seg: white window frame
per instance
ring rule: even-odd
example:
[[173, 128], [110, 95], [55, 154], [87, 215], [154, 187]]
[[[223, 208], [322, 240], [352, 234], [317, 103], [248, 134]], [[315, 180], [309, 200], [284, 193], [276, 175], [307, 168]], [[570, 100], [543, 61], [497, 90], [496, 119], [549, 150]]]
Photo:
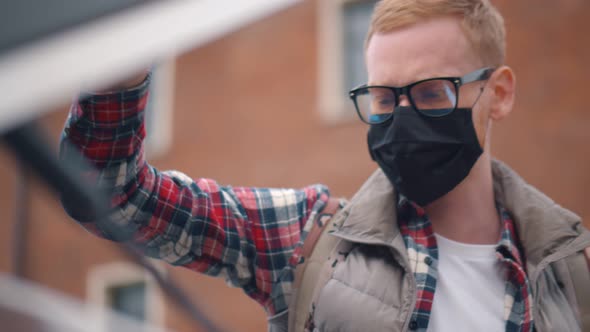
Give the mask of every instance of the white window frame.
[[[111, 311], [110, 291], [115, 287], [119, 287], [140, 282], [145, 284], [146, 294], [145, 293], [146, 304], [145, 302], [146, 318], [145, 323], [154, 326], [164, 326], [165, 320], [164, 309], [165, 309], [163, 296], [156, 282], [150, 274], [138, 266], [128, 262], [113, 262], [102, 264], [92, 267], [87, 276], [87, 301], [95, 305], [104, 310], [104, 319], [99, 319], [100, 325], [98, 331], [108, 331], [108, 318]], [[151, 261], [162, 274], [165, 270], [160, 263]]]
[[146, 157], [150, 160], [159, 158], [168, 151], [173, 141], [173, 119], [174, 99], [175, 77], [175, 60], [171, 59], [161, 63], [153, 67], [150, 88], [150, 96], [146, 112], [146, 119], [154, 123], [148, 130], [145, 141], [146, 153]]
[[358, 120], [352, 103], [345, 92], [341, 90], [342, 81], [344, 80], [344, 71], [342, 70], [344, 62], [343, 45], [343, 13], [342, 9], [345, 4], [357, 2], [361, 2], [363, 0], [321, 0], [317, 2], [318, 10], [318, 66], [319, 70], [318, 99], [318, 107], [322, 119], [325, 123], [332, 124], [346, 123]]

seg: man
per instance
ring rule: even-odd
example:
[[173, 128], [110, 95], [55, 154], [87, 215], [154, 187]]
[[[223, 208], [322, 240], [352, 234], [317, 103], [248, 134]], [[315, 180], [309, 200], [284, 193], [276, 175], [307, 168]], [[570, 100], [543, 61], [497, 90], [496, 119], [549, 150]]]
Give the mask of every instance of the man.
[[[307, 328], [322, 331], [579, 331], [581, 315], [566, 260], [590, 246], [590, 235], [576, 215], [561, 208], [526, 183], [504, 164], [491, 160], [490, 151], [492, 124], [505, 118], [512, 109], [515, 93], [515, 74], [504, 63], [504, 29], [502, 17], [487, 0], [384, 0], [376, 5], [366, 46], [366, 60], [369, 82], [349, 93], [362, 120], [369, 124], [368, 141], [371, 155], [380, 167], [344, 209], [345, 221], [332, 235], [351, 243], [350, 250], [334, 263], [329, 279], [320, 286], [313, 303]], [[317, 184], [300, 190], [227, 187], [208, 179], [193, 180], [177, 171], [160, 172], [145, 163], [142, 146], [145, 130], [142, 117], [150, 78], [141, 77], [123, 86], [126, 90], [92, 95], [73, 106], [63, 136], [98, 166], [98, 185], [110, 189], [115, 203], [113, 218], [151, 256], [210, 275], [223, 275], [266, 309], [272, 328], [283, 328], [289, 304], [298, 249], [315, 216], [323, 209], [330, 195], [326, 188]], [[86, 228], [101, 236], [113, 238], [94, 223], [82, 223]]]

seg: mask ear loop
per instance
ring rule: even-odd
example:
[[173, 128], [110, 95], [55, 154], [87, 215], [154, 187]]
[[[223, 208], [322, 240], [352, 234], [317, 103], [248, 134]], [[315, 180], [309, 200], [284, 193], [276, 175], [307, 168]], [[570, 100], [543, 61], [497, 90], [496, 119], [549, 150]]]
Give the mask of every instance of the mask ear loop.
[[[480, 92], [472, 105], [471, 109], [473, 110], [473, 109], [477, 103], [480, 99], [484, 91], [486, 86], [489, 79], [486, 79], [482, 86], [480, 86]], [[485, 150], [485, 146], [488, 140], [488, 135], [490, 128], [490, 122], [488, 118], [488, 123], [487, 121], [485, 136], [484, 134], [482, 145], [484, 146], [480, 147]]]
[[488, 80], [485, 80], [484, 84], [481, 86], [480, 87], [480, 92], [471, 107], [473, 109], [477, 103], [480, 99], [482, 95], [487, 84]]

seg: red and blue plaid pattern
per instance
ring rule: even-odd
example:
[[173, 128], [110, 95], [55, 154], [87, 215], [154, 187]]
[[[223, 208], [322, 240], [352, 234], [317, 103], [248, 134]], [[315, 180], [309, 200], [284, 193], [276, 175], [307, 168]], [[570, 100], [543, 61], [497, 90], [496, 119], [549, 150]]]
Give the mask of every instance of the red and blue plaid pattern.
[[[417, 298], [415, 307], [410, 320], [410, 329], [414, 331], [427, 331], [436, 287], [437, 278], [438, 250], [431, 222], [422, 208], [409, 201], [401, 196], [399, 205], [398, 220], [401, 233], [407, 248], [410, 265], [415, 277]], [[502, 223], [501, 237], [496, 249], [498, 258], [507, 268], [506, 280], [505, 305], [506, 332], [528, 332], [533, 331], [532, 302], [531, 290], [524, 266], [524, 259], [518, 247], [519, 241], [514, 227], [514, 223], [509, 214], [503, 208], [499, 207]]]
[[414, 274], [416, 285], [416, 304], [410, 320], [410, 329], [418, 331], [426, 331], [428, 325], [433, 302], [438, 274], [435, 265], [438, 261], [438, 250], [432, 226], [423, 209], [406, 200], [403, 196], [400, 200], [400, 206], [398, 214], [398, 222], [407, 250], [411, 270]]
[[501, 236], [497, 249], [497, 258], [507, 266], [505, 301], [506, 332], [527, 331], [533, 331], [533, 311], [532, 307], [533, 303], [531, 289], [525, 269], [525, 260], [522, 251], [519, 247], [519, 243], [513, 220], [507, 211], [500, 207], [499, 209], [503, 224]]
[[[143, 142], [145, 135], [143, 113], [148, 97], [149, 78], [139, 86], [129, 90], [83, 97], [72, 106], [62, 137], [61, 155], [67, 157], [72, 148], [80, 151], [98, 168], [86, 174], [100, 187], [113, 192], [111, 217], [124, 233], [133, 235], [131, 240], [141, 246], [146, 255], [213, 276], [225, 276], [232, 285], [242, 288], [246, 294], [259, 303], [272, 315], [286, 309], [293, 277], [293, 252], [300, 244], [306, 233], [304, 227], [325, 204], [330, 194], [324, 186], [316, 185], [297, 190], [291, 189], [269, 189], [222, 186], [210, 179], [192, 179], [177, 171], [160, 172], [149, 165], [144, 158]], [[113, 238], [93, 222], [81, 222], [83, 226], [93, 233], [106, 238]]]

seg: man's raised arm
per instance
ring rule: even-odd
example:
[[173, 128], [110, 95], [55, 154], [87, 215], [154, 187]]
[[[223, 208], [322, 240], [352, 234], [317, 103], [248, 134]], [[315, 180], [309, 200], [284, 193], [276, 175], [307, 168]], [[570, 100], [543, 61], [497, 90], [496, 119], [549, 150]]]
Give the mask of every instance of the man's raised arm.
[[[193, 179], [177, 171], [160, 172], [146, 162], [143, 146], [146, 131], [142, 114], [148, 101], [149, 76], [128, 82], [118, 86], [120, 90], [82, 96], [72, 105], [62, 137], [61, 156], [67, 158], [69, 154], [81, 152], [96, 168], [85, 175], [102, 190], [109, 192], [111, 205], [110, 220], [125, 237], [141, 247], [146, 255], [164, 260], [174, 265], [181, 265], [196, 271], [215, 276], [223, 274], [233, 285], [243, 288], [246, 293], [265, 307], [270, 314], [281, 308], [272, 292], [285, 270], [292, 268], [292, 254], [299, 241], [305, 222], [326, 204], [329, 194], [325, 187], [318, 185], [310, 186], [300, 190], [253, 188], [221, 186], [211, 179]], [[79, 220], [80, 224], [96, 235], [111, 239], [115, 238], [93, 220]], [[68, 203], [64, 202], [67, 211]]]

